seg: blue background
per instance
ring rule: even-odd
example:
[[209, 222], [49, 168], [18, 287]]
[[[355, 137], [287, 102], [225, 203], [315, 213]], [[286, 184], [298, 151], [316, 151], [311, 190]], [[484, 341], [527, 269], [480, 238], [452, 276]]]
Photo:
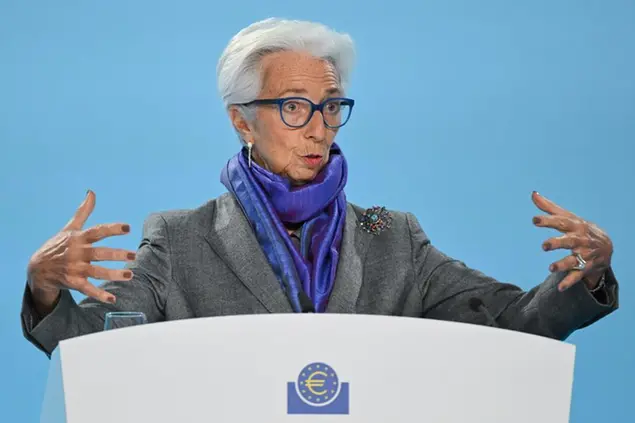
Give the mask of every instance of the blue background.
[[377, 204], [414, 213], [438, 248], [499, 279], [529, 288], [546, 278], [549, 264], [566, 253], [541, 251], [540, 244], [554, 232], [532, 226], [531, 219], [537, 212], [529, 197], [535, 189], [572, 211], [599, 224], [611, 235], [615, 245], [614, 268], [621, 285], [621, 310], [569, 338], [577, 347], [572, 422], [625, 422], [634, 419], [635, 336], [631, 324], [635, 315], [634, 225], [635, 53], [635, 3], [631, 1], [354, 1], [339, 0], [301, 1], [78, 1], [32, 2], [0, 0], [0, 187], [2, 230], [0, 257], [3, 294], [0, 298], [0, 406], [3, 421], [36, 422], [50, 362], [21, 336], [19, 312], [27, 262], [33, 252], [68, 221], [89, 187], [97, 193], [97, 207], [88, 224], [120, 221], [131, 223], [133, 233], [104, 243], [135, 250], [144, 218], [153, 211], [195, 207], [225, 191], [219, 181], [220, 168], [239, 148], [216, 91], [215, 68], [218, 57], [231, 36], [251, 22], [272, 16], [317, 20], [351, 34], [357, 43], [358, 59], [350, 93], [357, 101], [352, 119], [337, 138], [350, 164], [348, 199], [366, 207]]

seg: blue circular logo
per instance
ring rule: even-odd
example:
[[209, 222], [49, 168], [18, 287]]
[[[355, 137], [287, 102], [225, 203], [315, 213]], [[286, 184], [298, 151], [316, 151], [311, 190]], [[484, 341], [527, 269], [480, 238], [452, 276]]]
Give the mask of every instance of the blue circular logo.
[[335, 400], [339, 394], [340, 390], [340, 385], [337, 374], [333, 368], [323, 363], [318, 362], [309, 364], [303, 368], [299, 375], [296, 387], [299, 397], [306, 403], [313, 406], [323, 406], [328, 404]]

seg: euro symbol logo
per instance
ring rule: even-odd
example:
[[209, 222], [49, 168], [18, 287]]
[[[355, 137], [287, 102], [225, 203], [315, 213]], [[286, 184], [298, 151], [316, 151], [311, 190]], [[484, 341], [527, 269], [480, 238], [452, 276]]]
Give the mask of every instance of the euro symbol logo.
[[309, 375], [305, 382], [305, 386], [316, 396], [321, 396], [327, 393], [327, 390], [316, 390], [316, 388], [323, 388], [325, 384], [325, 380], [328, 376], [325, 372], [321, 371], [316, 371]]
[[287, 410], [288, 414], [349, 414], [349, 382], [344, 382], [340, 383], [338, 376], [334, 369], [325, 363], [321, 362], [312, 362], [304, 367], [300, 372], [296, 382], [287, 382]]

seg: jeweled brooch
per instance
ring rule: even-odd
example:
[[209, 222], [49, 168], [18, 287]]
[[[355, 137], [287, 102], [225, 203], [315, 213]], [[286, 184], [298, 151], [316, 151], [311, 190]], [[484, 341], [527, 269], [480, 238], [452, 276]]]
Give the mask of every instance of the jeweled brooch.
[[375, 206], [368, 209], [362, 214], [360, 221], [360, 227], [367, 232], [374, 235], [379, 235], [383, 231], [391, 227], [392, 221], [392, 215], [383, 207]]

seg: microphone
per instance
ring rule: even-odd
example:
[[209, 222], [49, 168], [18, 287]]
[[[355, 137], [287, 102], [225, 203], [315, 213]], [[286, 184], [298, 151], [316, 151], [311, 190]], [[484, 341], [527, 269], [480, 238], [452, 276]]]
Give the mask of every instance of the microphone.
[[477, 297], [472, 297], [469, 301], [469, 307], [475, 312], [481, 312], [486, 318], [488, 326], [496, 328], [500, 328], [500, 327], [496, 320], [489, 311], [486, 307], [481, 299]]
[[299, 296], [299, 301], [302, 309], [302, 313], [315, 313], [315, 308], [311, 300], [307, 294], [303, 291], [300, 291]]

